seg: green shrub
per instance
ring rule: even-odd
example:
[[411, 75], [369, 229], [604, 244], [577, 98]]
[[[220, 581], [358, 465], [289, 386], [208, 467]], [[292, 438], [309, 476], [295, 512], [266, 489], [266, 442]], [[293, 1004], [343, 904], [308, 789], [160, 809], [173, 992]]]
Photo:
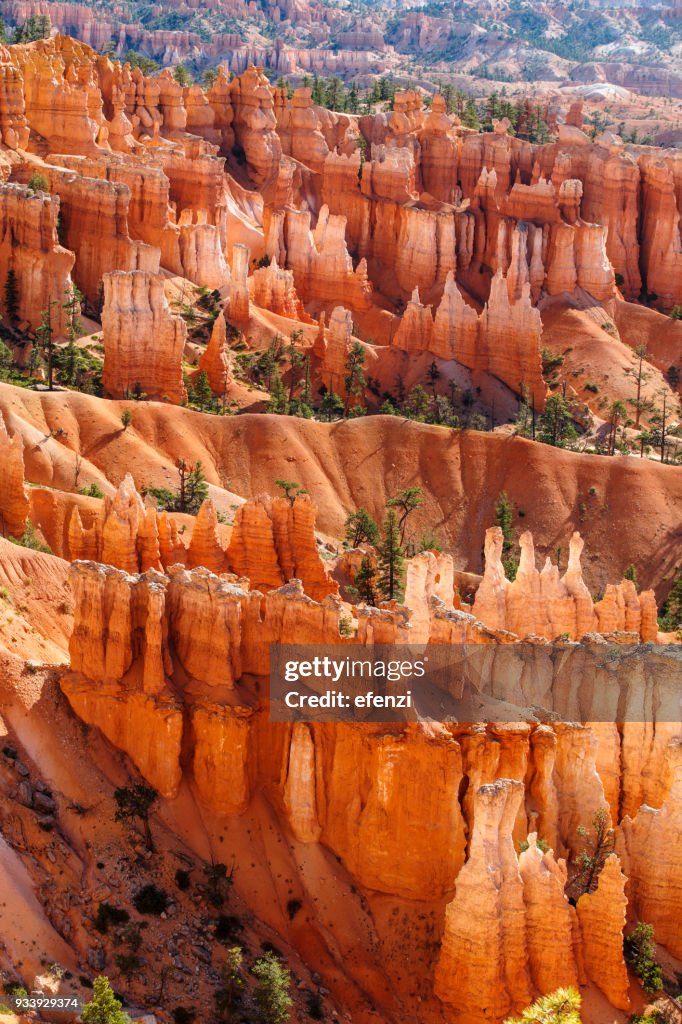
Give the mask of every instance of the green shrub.
[[98, 485], [93, 482], [88, 486], [80, 489], [79, 492], [82, 495], [100, 499], [104, 499], [104, 493]]
[[252, 967], [252, 972], [257, 981], [253, 994], [254, 1002], [256, 1009], [256, 1018], [259, 1024], [284, 1024], [289, 1020], [290, 1010], [293, 1005], [293, 1001], [289, 993], [291, 982], [290, 974], [280, 963], [276, 956], [271, 952], [267, 952], [264, 956], [259, 958]]
[[636, 975], [640, 978], [645, 992], [652, 994], [662, 990], [662, 970], [656, 959], [654, 936], [654, 930], [652, 926], [643, 922], [639, 922], [633, 932], [624, 938], [624, 951], [625, 957]]
[[45, 553], [52, 554], [51, 548], [46, 544], [41, 541], [33, 524], [28, 518], [24, 532], [20, 538], [7, 538], [14, 543], [29, 549]]
[[30, 177], [27, 184], [29, 189], [34, 192], [42, 191], [43, 192], [49, 192], [49, 182], [46, 176], [43, 175], [36, 171], [34, 171]]

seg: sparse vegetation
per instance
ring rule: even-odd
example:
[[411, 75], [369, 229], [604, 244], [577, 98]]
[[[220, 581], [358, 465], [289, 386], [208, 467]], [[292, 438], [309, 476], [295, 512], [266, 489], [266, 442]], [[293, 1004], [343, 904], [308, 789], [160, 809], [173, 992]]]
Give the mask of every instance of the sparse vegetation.
[[308, 493], [301, 485], [294, 481], [289, 481], [282, 479], [277, 479], [273, 482], [282, 490], [284, 496], [289, 502], [293, 506], [296, 497], [307, 494]]
[[654, 938], [654, 930], [652, 926], [640, 921], [632, 932], [624, 938], [624, 951], [626, 959], [635, 973], [640, 979], [645, 992], [652, 994], [661, 990], [663, 986], [662, 971], [656, 957]]
[[581, 1024], [580, 1010], [581, 1006], [581, 996], [575, 988], [562, 988], [551, 994], [540, 998], [523, 1012], [520, 1016], [507, 1018], [504, 1024]]
[[166, 910], [169, 902], [169, 898], [166, 892], [151, 882], [141, 888], [136, 894], [133, 900], [134, 905], [137, 911], [141, 914], [154, 916], [158, 916]]
[[143, 783], [139, 783], [129, 787], [122, 787], [115, 789], [114, 798], [116, 804], [115, 821], [122, 821], [136, 819], [142, 823], [146, 846], [150, 852], [154, 852], [154, 846], [149, 817], [151, 810], [158, 798], [158, 794], [155, 789]]
[[571, 865], [571, 876], [566, 888], [567, 895], [575, 902], [583, 894], [593, 892], [597, 886], [599, 877], [607, 858], [614, 851], [614, 835], [609, 823], [609, 811], [604, 807], [597, 810], [592, 818], [591, 829], [579, 825], [577, 832], [583, 843], [582, 849]]
[[288, 1020], [293, 1001], [289, 993], [291, 982], [290, 974], [281, 964], [275, 955], [271, 952], [267, 952], [255, 962], [251, 970], [257, 980], [253, 995], [257, 1021], [261, 1024], [285, 1024]]
[[23, 534], [18, 538], [8, 537], [11, 542], [23, 547], [43, 553], [52, 554], [52, 549], [40, 539], [36, 529], [31, 520], [28, 518]]
[[360, 544], [365, 543], [372, 545], [376, 545], [379, 539], [380, 533], [378, 525], [364, 507], [360, 507], [354, 512], [349, 513], [345, 522], [345, 539], [352, 548], [357, 548]]
[[100, 976], [95, 979], [93, 997], [91, 1001], [83, 1007], [80, 1020], [85, 1024], [132, 1024], [131, 1019], [122, 1009], [122, 1003], [116, 997], [106, 976]]

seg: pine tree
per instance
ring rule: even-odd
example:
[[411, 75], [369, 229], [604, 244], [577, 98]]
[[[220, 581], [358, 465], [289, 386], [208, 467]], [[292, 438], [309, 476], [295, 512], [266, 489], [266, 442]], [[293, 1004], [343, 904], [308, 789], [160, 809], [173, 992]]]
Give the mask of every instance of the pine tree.
[[83, 1008], [80, 1019], [85, 1024], [132, 1024], [131, 1019], [121, 1008], [123, 1004], [115, 996], [108, 979], [105, 975], [95, 979], [93, 987], [93, 999]]
[[504, 1024], [581, 1024], [580, 1008], [581, 1004], [581, 994], [574, 988], [563, 988], [545, 996], [541, 997], [523, 1012], [520, 1017], [508, 1018]]
[[408, 519], [412, 512], [422, 505], [423, 501], [423, 491], [421, 487], [417, 486], [412, 486], [402, 490], [394, 497], [387, 502], [387, 507], [391, 509], [397, 507], [399, 516], [398, 523], [400, 538], [400, 546], [404, 543], [406, 528]]
[[365, 508], [361, 507], [347, 516], [345, 523], [345, 537], [351, 547], [356, 548], [362, 543], [366, 542], [375, 546], [379, 538], [379, 528], [377, 524]]
[[283, 495], [289, 502], [292, 507], [297, 496], [306, 494], [307, 492], [301, 485], [294, 481], [289, 481], [282, 479], [276, 479], [275, 484], [283, 491]]
[[559, 447], [564, 447], [568, 441], [575, 439], [577, 435], [572, 423], [571, 413], [566, 399], [560, 394], [553, 394], [547, 400], [544, 410], [539, 418], [538, 427], [538, 437], [542, 442]]
[[191, 75], [187, 68], [180, 62], [173, 70], [173, 77], [183, 88], [191, 85], [193, 80]]
[[344, 411], [344, 404], [339, 395], [332, 391], [325, 391], [320, 404], [318, 412], [320, 420], [328, 422], [339, 417]]
[[41, 319], [41, 325], [36, 331], [36, 337], [39, 348], [46, 359], [48, 387], [51, 392], [53, 389], [53, 363], [54, 345], [52, 315], [52, 307], [57, 304], [52, 300], [49, 300], [47, 309], [42, 312]]
[[180, 510], [189, 514], [196, 515], [204, 501], [208, 498], [208, 484], [204, 475], [202, 462], [198, 459], [189, 469], [184, 482], [184, 508]]
[[325, 106], [326, 93], [324, 83], [316, 74], [313, 80], [311, 96], [313, 104], [319, 106]]
[[211, 407], [213, 403], [213, 393], [211, 389], [209, 379], [206, 371], [202, 370], [198, 374], [194, 383], [194, 393], [195, 399], [201, 410], [204, 410]]
[[678, 569], [676, 578], [661, 611], [659, 622], [662, 631], [671, 632], [682, 629], [682, 568]]
[[346, 360], [346, 375], [344, 381], [347, 396], [344, 405], [344, 412], [347, 412], [350, 399], [361, 394], [366, 386], [366, 379], [364, 374], [365, 364], [365, 355], [363, 347], [360, 343], [355, 342], [352, 346]]
[[634, 564], [629, 564], [624, 572], [623, 578], [629, 580], [634, 584], [636, 589], [639, 589], [636, 567]]
[[375, 606], [377, 598], [377, 570], [372, 560], [369, 556], [364, 556], [361, 562], [355, 577], [354, 585], [359, 597], [368, 605]]
[[5, 311], [9, 321], [13, 326], [18, 322], [19, 299], [19, 292], [17, 278], [14, 269], [10, 268], [7, 273], [4, 293]]
[[434, 397], [436, 393], [436, 386], [442, 375], [435, 360], [433, 360], [428, 368], [426, 376], [429, 385], [432, 389]]
[[585, 826], [579, 825], [576, 832], [583, 842], [583, 848], [571, 866], [575, 869], [575, 873], [566, 887], [566, 894], [576, 900], [583, 894], [593, 892], [598, 883], [599, 876], [609, 855], [613, 852], [614, 846], [613, 832], [609, 825], [609, 811], [605, 808], [599, 808], [593, 816], [591, 833]]
[[116, 822], [134, 818], [139, 819], [143, 825], [147, 850], [154, 851], [154, 846], [149, 819], [150, 810], [158, 798], [158, 794], [155, 789], [144, 784], [136, 784], [131, 787], [120, 787], [115, 790], [114, 797], [117, 807], [115, 818]]
[[65, 292], [66, 297], [62, 307], [66, 314], [67, 345], [61, 365], [61, 376], [66, 383], [72, 386], [76, 384], [80, 363], [80, 354], [77, 344], [77, 339], [80, 335], [82, 330], [81, 313], [81, 303], [83, 297], [76, 285], [72, 284]]
[[291, 984], [290, 974], [280, 963], [272, 952], [268, 952], [256, 961], [251, 970], [257, 981], [253, 994], [253, 997], [259, 1024], [285, 1024], [289, 1021], [290, 1009], [294, 1004], [289, 992]]
[[394, 508], [389, 508], [386, 515], [383, 526], [383, 540], [379, 547], [378, 560], [379, 575], [377, 585], [379, 591], [385, 600], [396, 600], [401, 595], [404, 572], [404, 566], [403, 553], [400, 541], [400, 532], [397, 515]]
[[501, 528], [503, 535], [503, 564], [507, 578], [511, 581], [515, 580], [519, 561], [517, 556], [511, 554], [514, 542], [513, 523], [513, 506], [506, 492], [502, 491], [499, 495], [495, 508], [495, 516], [496, 524]]
[[245, 984], [242, 976], [243, 952], [240, 946], [235, 946], [227, 950], [227, 958], [220, 970], [222, 986], [216, 994], [216, 1007], [222, 1020], [230, 1022], [234, 1019], [234, 1015], [241, 997], [241, 990]]
[[286, 390], [279, 371], [275, 370], [273, 374], [271, 386], [271, 396], [267, 406], [267, 412], [284, 415], [289, 413], [289, 401]]

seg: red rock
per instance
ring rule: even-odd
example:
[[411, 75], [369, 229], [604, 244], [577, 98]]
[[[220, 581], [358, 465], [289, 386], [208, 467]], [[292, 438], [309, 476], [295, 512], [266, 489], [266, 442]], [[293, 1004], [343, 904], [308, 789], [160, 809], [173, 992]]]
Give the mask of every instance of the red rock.
[[576, 906], [581, 931], [584, 960], [587, 973], [606, 996], [611, 1005], [626, 1011], [631, 1008], [628, 974], [623, 955], [623, 935], [626, 918], [627, 899], [625, 895], [626, 879], [621, 870], [619, 858], [612, 853], [606, 860], [598, 880], [597, 890], [580, 896]]
[[23, 440], [19, 433], [9, 434], [0, 414], [0, 455], [2, 466], [0, 477], [0, 532], [1, 536], [21, 537], [24, 533], [29, 512], [29, 502], [24, 487], [24, 471]]
[[226, 323], [222, 312], [215, 320], [210, 340], [198, 363], [198, 370], [207, 374], [211, 389], [218, 397], [223, 397], [230, 382], [232, 362], [226, 340]]
[[106, 392], [115, 397], [121, 397], [138, 386], [149, 396], [176, 403], [184, 402], [187, 398], [182, 377], [182, 357], [187, 334], [184, 320], [172, 314], [164, 294], [163, 281], [159, 276], [143, 271], [122, 272], [118, 271], [104, 275], [104, 304], [102, 322], [105, 354], [104, 358], [103, 385]]

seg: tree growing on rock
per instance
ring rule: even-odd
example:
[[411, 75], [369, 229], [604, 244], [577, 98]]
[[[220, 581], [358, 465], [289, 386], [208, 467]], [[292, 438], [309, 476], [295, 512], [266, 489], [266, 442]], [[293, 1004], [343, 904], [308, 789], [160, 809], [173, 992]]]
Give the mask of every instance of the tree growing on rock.
[[383, 538], [379, 547], [378, 560], [379, 574], [377, 584], [378, 589], [384, 599], [389, 601], [398, 599], [401, 593], [404, 575], [404, 563], [403, 552], [400, 540], [400, 530], [398, 518], [394, 508], [389, 508], [383, 525]]
[[354, 586], [359, 598], [368, 605], [375, 606], [377, 602], [377, 569], [371, 557], [365, 556], [362, 560], [355, 577]]
[[580, 1015], [581, 1001], [580, 993], [575, 989], [570, 987], [560, 989], [548, 995], [541, 997], [524, 1011], [520, 1017], [507, 1018], [504, 1024], [581, 1024], [582, 1019]]
[[123, 821], [137, 818], [142, 824], [147, 848], [151, 853], [155, 850], [149, 819], [150, 812], [158, 797], [157, 791], [144, 783], [138, 783], [131, 787], [118, 787], [114, 793], [114, 799], [117, 806], [115, 817], [115, 821]]
[[192, 76], [186, 67], [180, 62], [173, 70], [173, 76], [176, 82], [183, 87], [187, 87], [192, 84]]
[[659, 624], [662, 630], [669, 632], [682, 629], [682, 568], [678, 570], [676, 578], [665, 602], [661, 610], [661, 614], [659, 618]]
[[656, 958], [656, 952], [653, 927], [649, 924], [643, 922], [639, 922], [632, 933], [624, 938], [624, 951], [625, 957], [636, 975], [640, 978], [645, 992], [652, 994], [661, 990], [663, 986], [661, 968]]
[[575, 440], [577, 433], [573, 425], [571, 412], [567, 400], [560, 394], [553, 394], [547, 400], [544, 410], [539, 418], [538, 425], [538, 439], [544, 443], [557, 447], [565, 447], [569, 441]]
[[506, 492], [502, 491], [499, 495], [495, 508], [495, 516], [496, 524], [501, 528], [503, 535], [503, 545], [502, 560], [506, 576], [511, 582], [515, 579], [518, 568], [519, 560], [518, 556], [513, 554], [514, 539], [513, 522], [514, 507]]
[[344, 381], [347, 396], [344, 405], [344, 413], [347, 413], [351, 398], [361, 395], [366, 385], [366, 380], [364, 372], [365, 368], [365, 355], [363, 346], [359, 342], [355, 342], [352, 346], [346, 360], [346, 374]]
[[614, 836], [609, 824], [609, 814], [607, 808], [603, 807], [597, 810], [593, 817], [591, 830], [582, 825], [576, 830], [583, 843], [583, 847], [574, 862], [574, 873], [566, 888], [567, 896], [575, 901], [584, 894], [592, 892], [596, 889], [599, 877], [607, 858], [614, 850]]
[[199, 509], [208, 496], [208, 484], [204, 475], [202, 462], [198, 459], [195, 463], [189, 464], [181, 458], [177, 463], [180, 480], [180, 486], [177, 498], [176, 511], [194, 515], [198, 513]]
[[66, 323], [67, 345], [65, 350], [60, 353], [60, 380], [72, 386], [76, 385], [81, 362], [81, 357], [77, 344], [77, 340], [82, 330], [81, 307], [83, 297], [76, 285], [72, 285], [65, 291], [65, 299], [62, 307], [66, 315]]
[[132, 1024], [131, 1019], [127, 1013], [123, 1012], [121, 1001], [117, 999], [106, 976], [101, 976], [95, 979], [93, 987], [93, 999], [84, 1007], [80, 1018], [83, 1024]]
[[267, 952], [264, 956], [257, 959], [251, 970], [257, 981], [253, 994], [256, 1011], [256, 1018], [259, 1024], [284, 1024], [289, 1020], [290, 1012], [293, 1002], [290, 994], [291, 979], [289, 971], [284, 968], [275, 955], [271, 952]]
[[347, 541], [352, 548], [356, 548], [363, 542], [373, 545], [377, 544], [380, 534], [378, 525], [363, 506], [348, 515], [345, 522], [345, 536]]
[[411, 514], [419, 507], [423, 504], [423, 489], [418, 486], [411, 486], [402, 490], [395, 496], [388, 500], [387, 505], [388, 508], [394, 508], [398, 510], [398, 517], [397, 524], [399, 532], [399, 537], [400, 545], [403, 546], [408, 519]]
[[308, 493], [301, 485], [294, 481], [289, 481], [282, 479], [276, 479], [275, 484], [283, 491], [283, 495], [293, 507], [296, 498], [300, 495], [304, 495]]
[[219, 1015], [219, 1019], [229, 1024], [235, 1019], [235, 1015], [241, 1001], [244, 982], [242, 975], [243, 955], [241, 947], [235, 946], [227, 950], [227, 958], [220, 971], [221, 985], [215, 996], [216, 1008]]

